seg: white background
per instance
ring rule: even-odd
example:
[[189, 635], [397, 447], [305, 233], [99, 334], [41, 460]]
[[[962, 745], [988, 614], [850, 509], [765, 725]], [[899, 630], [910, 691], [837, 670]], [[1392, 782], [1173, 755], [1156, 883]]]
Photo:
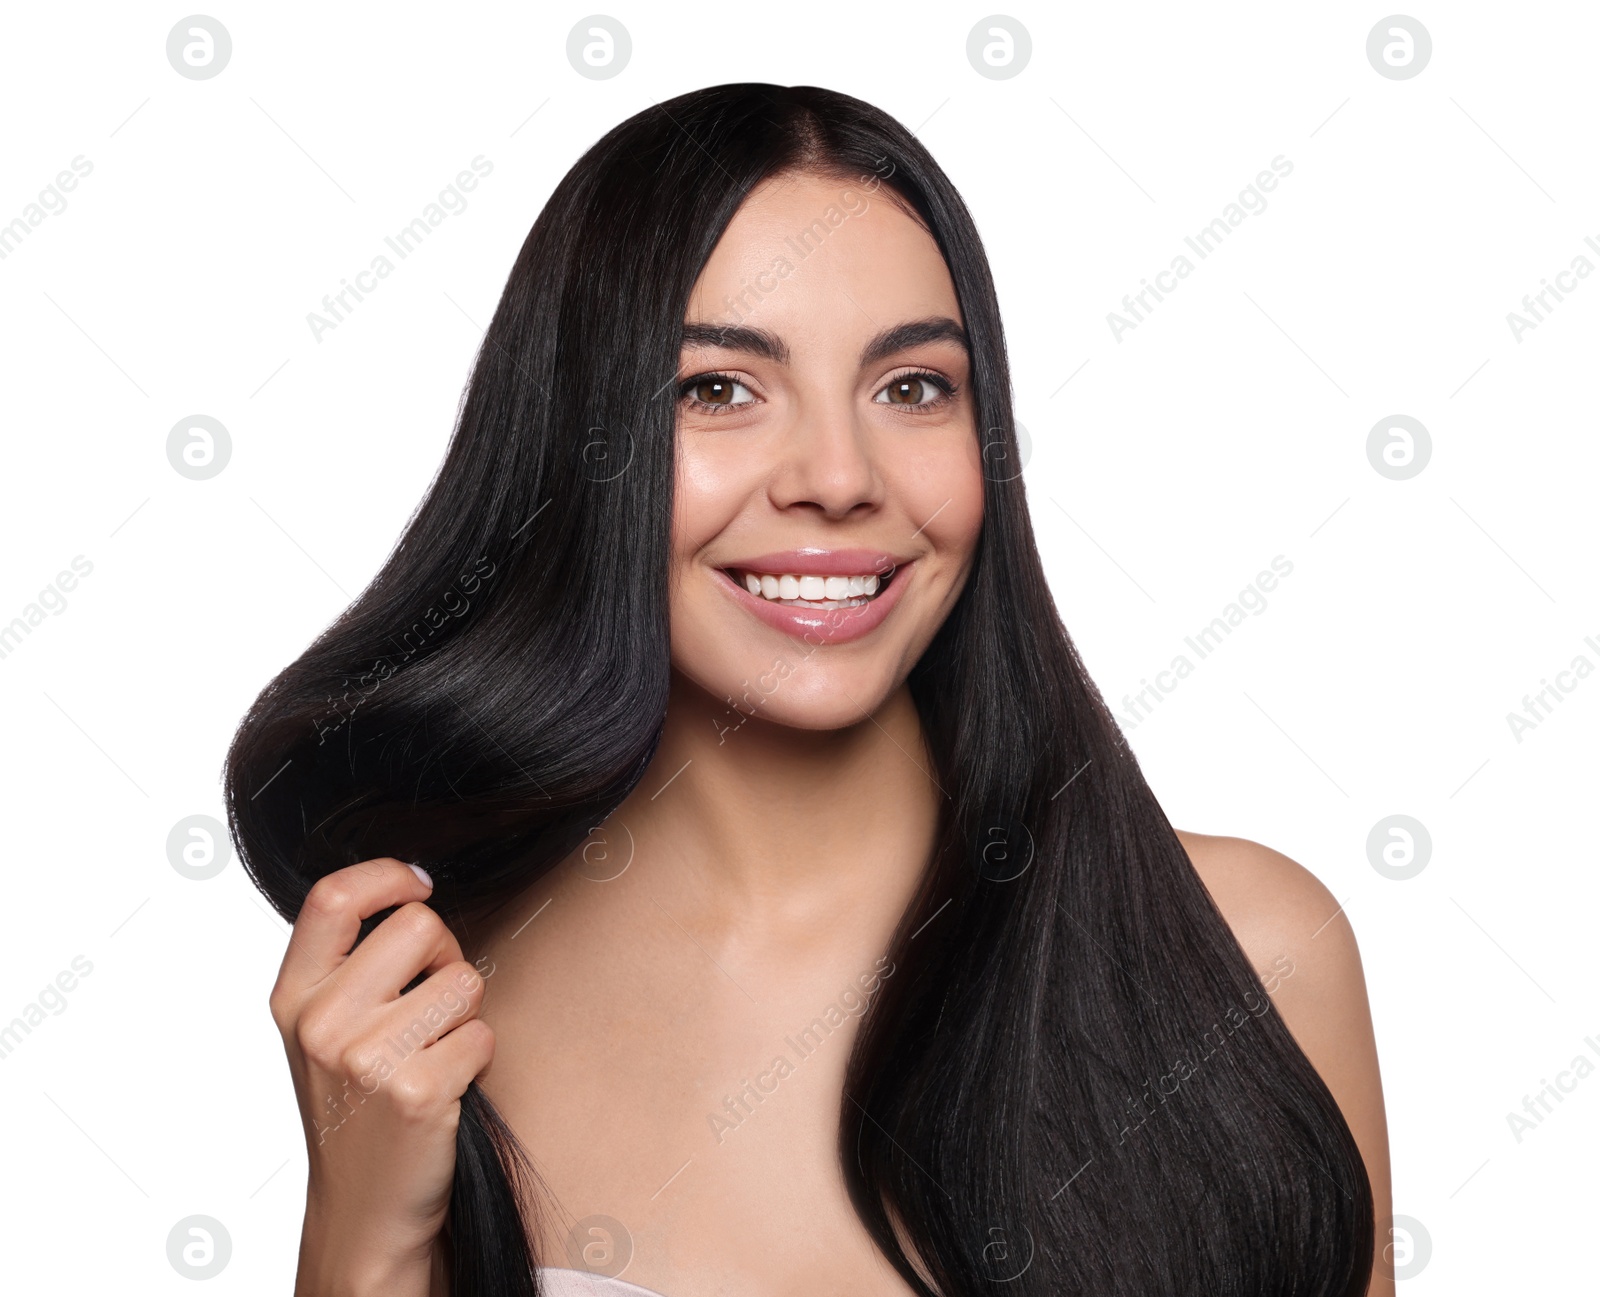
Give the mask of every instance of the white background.
[[[1117, 710], [1280, 553], [1294, 572], [1128, 736], [1176, 825], [1266, 842], [1311, 868], [1344, 904], [1361, 942], [1382, 1058], [1397, 1210], [1427, 1230], [1432, 1254], [1402, 1293], [1595, 1292], [1578, 1240], [1593, 1222], [1600, 1076], [1584, 1078], [1520, 1141], [1506, 1116], [1581, 1055], [1600, 1064], [1593, 799], [1599, 672], [1518, 742], [1506, 717], [1579, 655], [1600, 666], [1600, 603], [1594, 581], [1596, 275], [1517, 340], [1505, 317], [1600, 237], [1595, 140], [1600, 12], [1585, 4], [1411, 9], [1433, 36], [1431, 63], [1406, 81], [1380, 77], [1365, 54], [1381, 5], [1014, 6], [1034, 49], [1020, 76], [980, 77], [964, 52], [982, 6], [620, 5], [632, 62], [609, 81], [579, 77], [565, 52], [583, 7], [280, 4], [209, 9], [233, 37], [230, 64], [209, 81], [180, 77], [164, 50], [182, 8], [11, 6], [0, 51], [0, 223], [20, 215], [78, 154], [94, 169], [0, 264], [4, 485], [0, 625], [21, 614], [78, 554], [94, 569], [0, 664], [7, 844], [0, 1024], [82, 955], [94, 969], [0, 1065], [7, 1124], [4, 1287], [12, 1291], [192, 1292], [166, 1259], [168, 1231], [191, 1213], [223, 1221], [234, 1255], [209, 1292], [288, 1293], [303, 1203], [304, 1141], [266, 1001], [287, 933], [237, 867], [197, 883], [168, 864], [167, 833], [187, 815], [222, 815], [218, 772], [232, 728], [253, 697], [371, 578], [438, 465], [475, 348], [527, 229], [560, 176], [603, 131], [656, 101], [716, 81], [814, 82], [871, 100], [918, 132], [973, 208], [994, 266], [1014, 364], [1016, 408], [1034, 443], [1025, 481], [1057, 601], [1094, 677]], [[418, 251], [320, 342], [305, 320], [480, 153], [494, 170]], [[1294, 165], [1268, 202], [1132, 331], [1115, 338], [1106, 318], [1280, 154]], [[227, 426], [233, 457], [216, 478], [187, 481], [166, 460], [168, 430], [195, 413]], [[1425, 471], [1396, 482], [1367, 462], [1368, 431], [1397, 412], [1422, 421], [1433, 441]], [[1422, 821], [1434, 847], [1423, 872], [1396, 882], [1369, 863], [1368, 831], [1393, 813]]]

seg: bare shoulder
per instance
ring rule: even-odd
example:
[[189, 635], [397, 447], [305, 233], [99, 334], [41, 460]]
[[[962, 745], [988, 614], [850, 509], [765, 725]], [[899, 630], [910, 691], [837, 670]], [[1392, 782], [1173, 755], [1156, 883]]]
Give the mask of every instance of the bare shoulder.
[[1257, 973], [1266, 979], [1275, 1005], [1300, 1044], [1322, 1071], [1321, 1051], [1330, 1064], [1337, 1062], [1338, 1047], [1358, 1043], [1346, 1037], [1371, 1030], [1364, 974], [1354, 931], [1338, 900], [1313, 872], [1271, 847], [1240, 838], [1178, 832], [1179, 837], [1201, 879]]
[[1361, 972], [1354, 933], [1337, 900], [1315, 874], [1286, 855], [1264, 845], [1243, 838], [1196, 834], [1179, 830], [1177, 834], [1200, 877], [1258, 972], [1264, 972], [1282, 956], [1299, 951], [1307, 959], [1318, 959], [1324, 972], [1336, 981]]
[[1198, 874], [1272, 998], [1277, 1011], [1333, 1095], [1363, 1155], [1373, 1190], [1379, 1252], [1374, 1268], [1371, 1297], [1393, 1293], [1392, 1265], [1386, 1255], [1391, 1207], [1387, 1126], [1369, 998], [1356, 936], [1339, 900], [1313, 872], [1281, 852], [1247, 839], [1177, 832]]

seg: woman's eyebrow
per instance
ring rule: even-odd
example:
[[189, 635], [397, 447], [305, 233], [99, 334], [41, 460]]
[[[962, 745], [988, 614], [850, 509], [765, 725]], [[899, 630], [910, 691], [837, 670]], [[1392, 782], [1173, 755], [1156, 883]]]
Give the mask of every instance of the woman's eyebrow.
[[683, 328], [680, 349], [693, 349], [714, 347], [746, 352], [786, 365], [790, 358], [786, 344], [777, 335], [760, 328], [699, 322], [687, 322]]
[[953, 341], [970, 355], [970, 346], [964, 328], [950, 317], [933, 317], [927, 319], [905, 323], [885, 329], [871, 339], [863, 348], [860, 362], [862, 366], [867, 366], [908, 348], [938, 341]]
[[[705, 322], [688, 322], [683, 326], [680, 349], [715, 347], [747, 352], [783, 364], [789, 364], [790, 354], [784, 340], [769, 331], [749, 326], [721, 325]], [[954, 319], [941, 316], [899, 324], [882, 330], [865, 344], [859, 361], [864, 367], [910, 347], [937, 341], [953, 341], [970, 353], [970, 345], [964, 328]]]

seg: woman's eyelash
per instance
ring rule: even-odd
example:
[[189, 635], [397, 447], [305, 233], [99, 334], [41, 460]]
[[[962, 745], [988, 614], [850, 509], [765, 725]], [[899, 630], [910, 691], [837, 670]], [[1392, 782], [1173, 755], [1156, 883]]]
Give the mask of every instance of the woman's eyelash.
[[688, 400], [691, 406], [702, 412], [714, 414], [722, 414], [741, 407], [738, 405], [721, 405], [702, 401], [689, 395], [700, 385], [708, 383], [721, 383], [731, 386], [746, 386], [730, 375], [714, 372], [708, 372], [693, 376], [682, 383], [679, 388], [680, 400]]
[[[942, 399], [929, 400], [908, 405], [898, 405], [901, 410], [921, 410], [944, 404], [953, 399], [959, 390], [959, 385], [941, 375], [926, 371], [917, 371], [913, 370], [893, 376], [879, 391], [884, 391], [896, 384], [911, 380], [920, 380], [938, 389], [943, 395]], [[892, 401], [884, 404], [897, 405]]]
[[[942, 392], [942, 398], [910, 404], [882, 402], [905, 411], [919, 411], [942, 405], [954, 399], [960, 389], [959, 385], [941, 375], [928, 371], [914, 370], [895, 375], [878, 390], [879, 394], [896, 384], [911, 380], [920, 380]], [[679, 386], [679, 397], [701, 412], [716, 415], [724, 414], [754, 403], [720, 404], [701, 401], [691, 395], [694, 389], [705, 383], [720, 383], [732, 386], [747, 386], [732, 376], [717, 372], [706, 372], [687, 379]]]

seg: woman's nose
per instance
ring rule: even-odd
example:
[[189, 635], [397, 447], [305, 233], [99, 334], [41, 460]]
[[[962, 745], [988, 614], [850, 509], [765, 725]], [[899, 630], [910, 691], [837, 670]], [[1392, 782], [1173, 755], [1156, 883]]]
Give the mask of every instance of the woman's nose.
[[814, 407], [799, 417], [796, 427], [784, 438], [779, 469], [772, 477], [769, 493], [776, 508], [812, 505], [831, 517], [844, 517], [860, 506], [881, 503], [884, 477], [876, 460], [879, 449], [849, 410], [832, 403], [826, 409]]

